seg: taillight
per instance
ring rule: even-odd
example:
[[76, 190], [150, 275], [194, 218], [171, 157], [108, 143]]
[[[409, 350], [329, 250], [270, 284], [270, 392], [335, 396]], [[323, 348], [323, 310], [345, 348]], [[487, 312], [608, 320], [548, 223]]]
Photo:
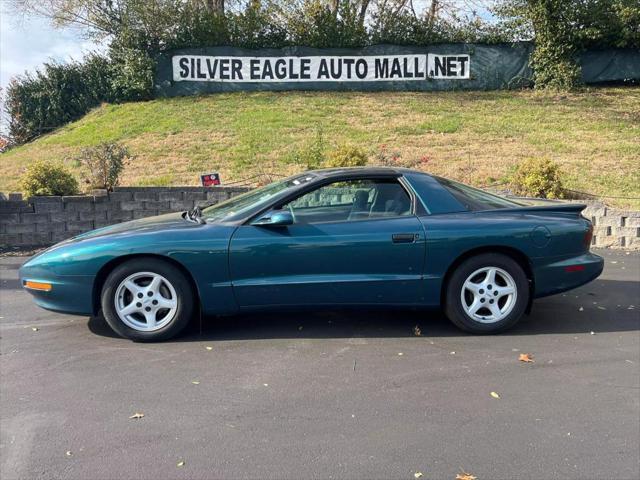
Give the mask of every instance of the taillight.
[[580, 272], [585, 270], [585, 266], [583, 265], [571, 265], [565, 267], [565, 271], [570, 273], [573, 272]]
[[588, 226], [587, 230], [584, 235], [583, 240], [583, 244], [586, 250], [588, 251], [590, 247], [592, 241], [594, 228], [592, 223], [590, 221], [586, 221], [588, 222]]

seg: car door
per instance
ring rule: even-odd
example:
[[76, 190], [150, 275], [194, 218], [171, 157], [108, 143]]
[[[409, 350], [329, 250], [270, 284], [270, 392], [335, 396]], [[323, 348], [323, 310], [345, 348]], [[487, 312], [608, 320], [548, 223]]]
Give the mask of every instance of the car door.
[[409, 304], [421, 303], [421, 283], [425, 252], [425, 237], [422, 225], [416, 216], [411, 196], [397, 178], [373, 178], [369, 179], [345, 179], [326, 184], [274, 208], [292, 213], [293, 225], [277, 226], [247, 224], [239, 227], [231, 238], [229, 260], [234, 294], [241, 307], [274, 305]]

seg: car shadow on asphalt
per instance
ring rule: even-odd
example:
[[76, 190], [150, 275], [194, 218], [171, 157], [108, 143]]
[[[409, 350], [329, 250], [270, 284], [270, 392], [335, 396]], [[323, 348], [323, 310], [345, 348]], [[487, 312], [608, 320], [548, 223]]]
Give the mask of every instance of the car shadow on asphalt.
[[[269, 312], [254, 312], [225, 317], [215, 317], [195, 318], [180, 336], [168, 341], [180, 342], [309, 338], [370, 338], [383, 337], [396, 338], [416, 336], [417, 329], [422, 337], [455, 337], [469, 335], [453, 326], [439, 310], [409, 309], [369, 309]], [[508, 335], [569, 334], [596, 332], [620, 332], [640, 330], [639, 282], [600, 280], [597, 286], [592, 285], [564, 294], [537, 300], [530, 315], [526, 315], [515, 327], [508, 331]], [[91, 317], [88, 323], [89, 330], [98, 335], [112, 337], [116, 336], [101, 317]]]

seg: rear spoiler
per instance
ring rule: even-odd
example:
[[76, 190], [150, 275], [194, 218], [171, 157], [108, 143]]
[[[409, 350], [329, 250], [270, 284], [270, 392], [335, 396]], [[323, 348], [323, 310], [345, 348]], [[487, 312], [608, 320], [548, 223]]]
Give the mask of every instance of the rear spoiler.
[[584, 204], [564, 203], [553, 203], [555, 204], [543, 205], [538, 205], [504, 208], [486, 211], [487, 212], [493, 212], [500, 213], [507, 212], [511, 213], [538, 214], [554, 214], [554, 213], [571, 215], [572, 214], [577, 215], [588, 206]]

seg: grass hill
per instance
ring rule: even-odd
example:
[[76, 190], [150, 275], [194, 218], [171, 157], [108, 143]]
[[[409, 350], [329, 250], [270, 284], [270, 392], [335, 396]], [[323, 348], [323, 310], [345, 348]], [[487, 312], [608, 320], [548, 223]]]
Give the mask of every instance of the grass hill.
[[[420, 93], [398, 92], [357, 93], [335, 92], [238, 93], [156, 100], [148, 102], [101, 106], [81, 119], [35, 141], [0, 155], [0, 191], [18, 191], [20, 173], [35, 159], [61, 160], [72, 170], [79, 170], [72, 158], [80, 149], [104, 141], [121, 141], [136, 157], [126, 166], [121, 184], [126, 185], [196, 185], [201, 172], [219, 171], [224, 182], [237, 181], [266, 172], [286, 174], [305, 169], [295, 159], [321, 135], [326, 149], [345, 143], [358, 146], [368, 152], [373, 163], [383, 144], [388, 152], [399, 152], [401, 162], [410, 162], [426, 157], [420, 168], [476, 185], [499, 182], [520, 160], [531, 157], [547, 157], [561, 164], [567, 187], [600, 195], [640, 197], [640, 87], [595, 89], [584, 93], [556, 95], [528, 91]], [[622, 206], [640, 207], [640, 201], [611, 198], [610, 203]]]

